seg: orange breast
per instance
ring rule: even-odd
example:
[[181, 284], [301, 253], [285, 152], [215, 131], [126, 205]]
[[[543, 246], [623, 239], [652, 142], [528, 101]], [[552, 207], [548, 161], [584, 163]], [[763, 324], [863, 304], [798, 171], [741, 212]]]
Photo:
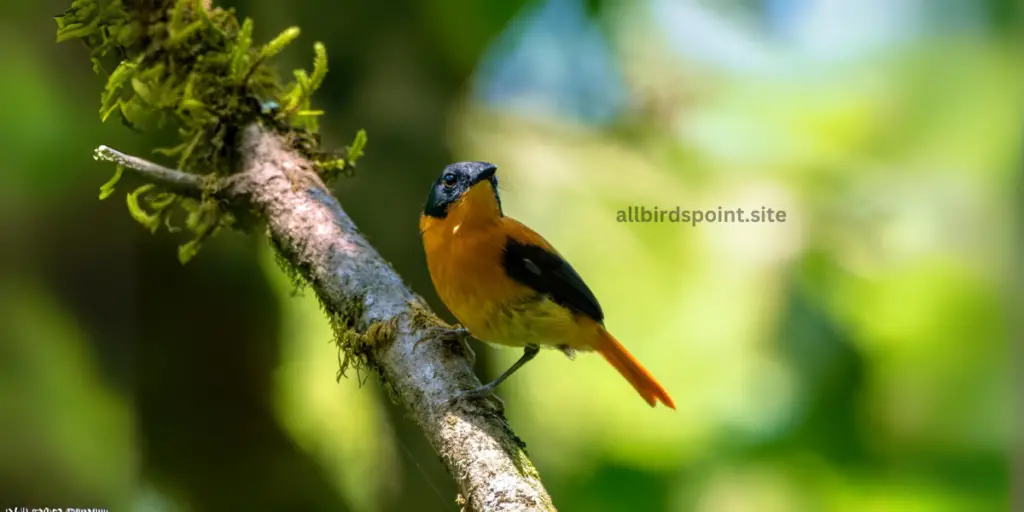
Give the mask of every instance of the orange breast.
[[501, 324], [507, 314], [503, 311], [511, 304], [519, 302], [532, 295], [532, 291], [508, 278], [500, 264], [505, 243], [505, 237], [498, 228], [498, 223], [491, 226], [479, 224], [467, 225], [452, 221], [458, 219], [427, 219], [422, 233], [428, 266], [434, 286], [441, 299], [462, 325], [480, 340], [506, 344], [520, 344], [515, 340], [503, 340]]

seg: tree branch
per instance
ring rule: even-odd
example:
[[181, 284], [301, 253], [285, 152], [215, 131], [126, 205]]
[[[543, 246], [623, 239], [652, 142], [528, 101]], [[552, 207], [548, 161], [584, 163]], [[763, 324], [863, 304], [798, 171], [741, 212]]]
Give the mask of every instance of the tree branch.
[[[310, 109], [310, 98], [328, 70], [324, 45], [316, 43], [313, 71], [294, 71], [295, 82], [284, 85], [267, 61], [298, 36], [298, 27], [289, 28], [264, 46], [252, 46], [252, 19], [239, 23], [232, 12], [213, 8], [211, 0], [158, 0], [126, 3], [115, 9], [98, 0], [77, 0], [58, 20], [58, 40], [82, 39], [90, 49], [96, 70], [99, 56], [118, 55], [123, 59], [108, 77], [102, 98], [102, 117], [118, 112], [129, 125], [146, 118], [139, 113], [159, 113], [177, 122], [183, 143], [172, 149], [184, 170], [175, 170], [101, 146], [94, 152], [97, 159], [111, 161], [170, 191], [199, 199], [210, 193], [219, 203], [205, 202], [190, 213], [191, 230], [197, 233], [190, 250], [222, 226], [219, 209], [232, 210], [235, 218], [255, 216], [265, 222], [274, 245], [288, 264], [310, 284], [329, 315], [345, 355], [376, 371], [424, 433], [460, 488], [460, 503], [470, 511], [555, 510], [538, 475], [501, 411], [486, 401], [453, 401], [459, 391], [480, 385], [460, 349], [443, 342], [424, 342], [433, 328], [444, 325], [369, 244], [324, 185], [315, 164], [294, 148], [315, 146], [316, 121], [299, 113]], [[163, 198], [157, 212], [131, 211], [147, 227], [156, 226], [172, 203]], [[251, 120], [272, 118], [281, 126], [293, 127], [291, 143]], [[347, 155], [343, 165], [352, 165], [362, 146], [352, 143], [356, 155]], [[266, 113], [264, 100], [273, 100], [279, 109]], [[212, 173], [201, 177], [196, 169]]]
[[[314, 172], [314, 165], [284, 143], [280, 137], [253, 123], [244, 129], [239, 150], [242, 160], [240, 172], [224, 180], [216, 190], [231, 203], [251, 206], [267, 223], [269, 234], [284, 257], [306, 278], [329, 313], [356, 332], [359, 344], [370, 365], [378, 370], [412, 418], [421, 428], [460, 488], [460, 501], [468, 511], [556, 510], [537, 473], [525, 454], [522, 441], [514, 434], [500, 410], [484, 401], [453, 401], [459, 391], [481, 385], [459, 349], [440, 342], [418, 343], [430, 337], [430, 328], [443, 325], [421, 298], [408, 289], [390, 265], [370, 245]], [[96, 157], [115, 161], [155, 184], [193, 195], [202, 189], [202, 178], [168, 168], [100, 146]]]

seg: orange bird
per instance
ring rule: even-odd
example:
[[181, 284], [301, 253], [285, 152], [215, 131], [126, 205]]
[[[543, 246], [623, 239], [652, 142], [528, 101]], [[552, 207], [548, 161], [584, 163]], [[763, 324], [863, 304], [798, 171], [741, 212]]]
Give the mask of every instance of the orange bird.
[[484, 162], [460, 162], [448, 166], [432, 186], [419, 223], [430, 274], [438, 295], [463, 327], [452, 332], [462, 342], [467, 334], [485, 342], [524, 348], [522, 357], [494, 381], [460, 395], [471, 398], [488, 396], [503, 381], [537, 355], [541, 346], [558, 348], [571, 357], [577, 351], [596, 350], [621, 374], [652, 407], [659, 401], [674, 410], [674, 403], [662, 386], [604, 327], [602, 310], [596, 298], [578, 274], [542, 236], [523, 224], [503, 214], [497, 186], [496, 165]]

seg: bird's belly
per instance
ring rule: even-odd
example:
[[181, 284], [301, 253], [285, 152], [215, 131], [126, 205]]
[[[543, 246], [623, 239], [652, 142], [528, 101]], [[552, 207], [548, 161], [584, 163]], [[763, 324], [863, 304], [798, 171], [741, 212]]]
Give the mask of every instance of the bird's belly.
[[489, 328], [489, 337], [483, 340], [499, 344], [516, 346], [531, 345], [560, 346], [565, 345], [576, 345], [579, 327], [574, 317], [569, 311], [543, 296], [534, 296], [520, 303], [500, 306]]
[[[485, 342], [510, 346], [541, 345], [555, 346], [566, 345], [574, 346], [578, 328], [577, 321], [569, 311], [544, 296], [527, 289], [508, 290], [494, 289], [493, 281], [469, 279], [462, 279], [457, 282], [448, 281], [443, 291], [439, 290], [442, 299], [459, 321], [476, 338]], [[484, 288], [483, 283], [491, 282], [490, 287]]]
[[546, 346], [577, 346], [579, 326], [576, 320], [570, 312], [544, 296], [531, 296], [520, 301], [497, 303], [484, 300], [475, 301], [476, 306], [456, 315], [464, 326], [478, 339], [485, 342], [509, 346], [541, 345]]

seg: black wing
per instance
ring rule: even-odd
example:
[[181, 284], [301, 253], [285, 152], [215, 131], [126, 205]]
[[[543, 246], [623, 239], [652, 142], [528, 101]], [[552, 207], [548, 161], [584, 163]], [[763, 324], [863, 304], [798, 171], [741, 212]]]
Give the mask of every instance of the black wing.
[[509, 238], [506, 243], [503, 259], [503, 265], [506, 272], [512, 279], [548, 296], [556, 303], [575, 313], [583, 313], [599, 323], [603, 321], [603, 313], [599, 304], [592, 292], [572, 267], [558, 255], [536, 245], [526, 244]]

